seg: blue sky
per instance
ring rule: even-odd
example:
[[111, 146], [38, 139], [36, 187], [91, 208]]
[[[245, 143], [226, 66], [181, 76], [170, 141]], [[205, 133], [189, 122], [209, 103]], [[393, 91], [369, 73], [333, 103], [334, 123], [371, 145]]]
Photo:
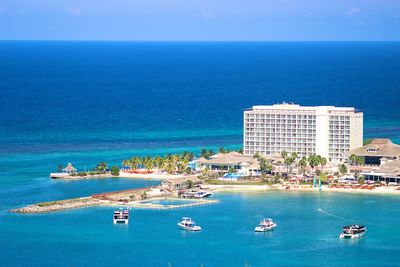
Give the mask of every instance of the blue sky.
[[339, 0], [146, 0], [140, 1], [130, 0], [0, 0], [0, 39], [13, 40], [116, 40], [208, 41], [210, 40], [221, 41], [235, 40], [240, 41], [260, 41], [353, 40], [400, 40], [400, 0], [355, 0], [351, 1]]

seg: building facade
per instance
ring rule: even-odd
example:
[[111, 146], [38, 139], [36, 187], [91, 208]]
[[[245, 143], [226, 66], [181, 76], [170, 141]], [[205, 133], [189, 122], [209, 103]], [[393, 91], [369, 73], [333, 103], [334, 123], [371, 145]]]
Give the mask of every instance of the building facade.
[[358, 156], [363, 157], [366, 165], [381, 165], [382, 161], [395, 160], [400, 160], [400, 145], [393, 143], [390, 139], [382, 138], [374, 138], [372, 142], [364, 146], [349, 151], [348, 155], [354, 154]]
[[355, 108], [349, 107], [319, 106], [302, 106], [291, 103], [282, 103], [273, 105], [255, 106], [244, 111], [244, 143], [243, 147], [245, 155], [252, 155], [258, 152], [263, 155], [272, 155], [286, 151], [290, 153], [295, 152], [300, 156], [308, 156], [314, 154], [318, 154], [326, 158], [331, 162], [336, 163], [345, 162], [349, 150], [363, 146], [363, 113], [355, 110]]

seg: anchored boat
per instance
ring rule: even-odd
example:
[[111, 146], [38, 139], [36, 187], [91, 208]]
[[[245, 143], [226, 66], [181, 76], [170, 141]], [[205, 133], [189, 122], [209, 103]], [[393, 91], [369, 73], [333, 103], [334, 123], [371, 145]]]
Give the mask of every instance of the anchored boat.
[[273, 220], [269, 218], [266, 218], [262, 220], [256, 228], [255, 226], [255, 232], [264, 232], [272, 230], [277, 226], [277, 224], [273, 222]]
[[367, 230], [365, 226], [355, 224], [357, 225], [348, 225], [344, 227], [342, 233], [338, 236], [341, 238], [358, 238], [364, 236]]
[[126, 209], [122, 209], [122, 208], [118, 210], [116, 210], [114, 211], [113, 218], [113, 223], [116, 224], [128, 224], [129, 222], [129, 211]]
[[206, 198], [213, 195], [213, 193], [211, 192], [206, 191], [202, 190], [203, 191], [199, 191], [195, 193], [194, 198]]
[[181, 221], [177, 224], [181, 229], [189, 231], [201, 231], [201, 227], [197, 225], [196, 224], [191, 218], [187, 217], [183, 217]]

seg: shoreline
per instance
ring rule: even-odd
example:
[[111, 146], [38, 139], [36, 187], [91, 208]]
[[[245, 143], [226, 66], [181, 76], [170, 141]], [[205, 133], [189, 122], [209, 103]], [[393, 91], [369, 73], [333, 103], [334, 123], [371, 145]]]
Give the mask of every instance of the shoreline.
[[[160, 195], [142, 199], [143, 193], [154, 187], [147, 187], [141, 188], [130, 189], [112, 192], [106, 192], [84, 197], [37, 203], [10, 210], [11, 212], [20, 213], [44, 213], [79, 208], [94, 206], [129, 206], [137, 208], [168, 209], [194, 206], [206, 204], [219, 203], [218, 199], [200, 199], [192, 200], [177, 198], [176, 192], [170, 192]], [[297, 186], [291, 185], [288, 189], [287, 185], [278, 184], [274, 185], [258, 184], [260, 185], [221, 184], [223, 185], [204, 184], [211, 192], [240, 192], [247, 193], [251, 192], [266, 193], [270, 191], [303, 192], [316, 192], [320, 193], [327, 192], [351, 194], [364, 194], [371, 195], [394, 196], [400, 196], [400, 190], [396, 190], [395, 187], [379, 187], [372, 190], [367, 189], [335, 188], [331, 188], [323, 184], [321, 191], [319, 187], [314, 187], [311, 185], [301, 185]], [[186, 202], [186, 204], [177, 204], [165, 205], [154, 203], [143, 203], [147, 201], [162, 200], [172, 200]], [[176, 174], [173, 178], [179, 178], [183, 176], [176, 177]]]
[[307, 185], [296, 187], [291, 186], [288, 190], [285, 185], [278, 185], [274, 186], [266, 185], [231, 185], [207, 185], [210, 190], [216, 192], [258, 192], [277, 191], [300, 192], [333, 192], [337, 193], [360, 194], [364, 194], [387, 195], [400, 195], [400, 190], [395, 190], [395, 188], [386, 188], [382, 187], [371, 190], [367, 189], [356, 189], [334, 188], [330, 188], [325, 185], [322, 186], [322, 190], [319, 190], [319, 187], [315, 187]]
[[134, 173], [120, 172], [119, 176], [115, 176], [117, 177], [124, 178], [130, 178], [146, 180], [160, 180], [171, 179], [187, 177], [188, 177], [193, 175], [181, 175], [163, 174], [138, 174]]
[[[38, 203], [10, 210], [9, 212], [27, 214], [37, 214], [54, 212], [82, 208], [98, 206], [119, 207], [123, 206], [127, 208], [150, 209], [165, 210], [189, 207], [219, 203], [220, 201], [216, 199], [183, 199], [171, 196], [167, 196], [163, 197], [157, 197], [123, 203], [119, 201], [100, 199], [93, 197], [85, 197], [73, 199], [69, 199]], [[162, 205], [164, 204], [151, 203], [151, 201], [156, 201], [158, 200], [164, 200], [181, 201], [183, 204], [170, 204]]]

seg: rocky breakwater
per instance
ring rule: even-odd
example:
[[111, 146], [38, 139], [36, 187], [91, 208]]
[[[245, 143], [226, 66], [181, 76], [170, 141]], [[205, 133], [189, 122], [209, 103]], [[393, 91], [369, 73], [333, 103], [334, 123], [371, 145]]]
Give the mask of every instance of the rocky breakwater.
[[41, 213], [50, 212], [69, 209], [85, 207], [99, 205], [104, 205], [108, 204], [108, 201], [90, 197], [81, 197], [83, 198], [78, 198], [65, 200], [61, 200], [48, 202], [44, 202], [26, 206], [24, 207], [11, 210], [12, 212], [21, 213]]

